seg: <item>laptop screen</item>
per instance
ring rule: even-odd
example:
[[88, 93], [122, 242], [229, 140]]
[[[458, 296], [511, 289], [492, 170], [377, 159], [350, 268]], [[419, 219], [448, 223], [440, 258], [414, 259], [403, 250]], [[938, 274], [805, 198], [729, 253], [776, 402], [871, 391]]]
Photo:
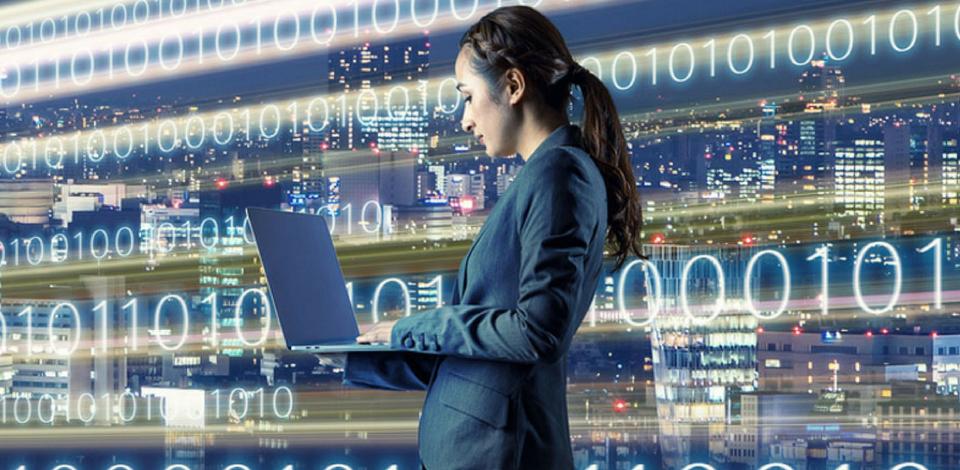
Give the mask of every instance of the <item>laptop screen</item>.
[[267, 278], [267, 282], [285, 340], [289, 348], [322, 344], [352, 342], [359, 333], [342, 272], [326, 222], [322, 216], [253, 208], [247, 210]]

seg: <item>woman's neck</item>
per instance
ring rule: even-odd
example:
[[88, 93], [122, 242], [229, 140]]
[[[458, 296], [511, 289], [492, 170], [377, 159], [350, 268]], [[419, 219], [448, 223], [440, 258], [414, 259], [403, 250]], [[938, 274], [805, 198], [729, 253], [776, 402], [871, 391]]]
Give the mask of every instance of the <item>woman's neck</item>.
[[544, 113], [548, 118], [533, 119], [524, 122], [519, 130], [520, 135], [520, 139], [518, 143], [518, 152], [523, 160], [526, 162], [532, 154], [544, 141], [551, 133], [561, 126], [569, 124], [569, 120], [564, 116], [557, 115], [554, 113]]

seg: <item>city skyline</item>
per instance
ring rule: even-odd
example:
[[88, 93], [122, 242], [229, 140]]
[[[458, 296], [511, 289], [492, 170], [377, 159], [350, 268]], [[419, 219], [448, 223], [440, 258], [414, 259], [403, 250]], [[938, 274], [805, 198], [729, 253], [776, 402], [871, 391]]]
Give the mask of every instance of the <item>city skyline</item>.
[[[94, 78], [84, 90], [84, 67], [75, 66], [45, 95], [29, 81], [31, 69], [19, 68], [16, 94], [7, 73], [0, 82], [0, 186], [0, 431], [7, 439], [0, 452], [18, 466], [73, 464], [76, 470], [123, 463], [135, 468], [182, 465], [194, 470], [237, 464], [259, 467], [407, 468], [415, 464], [419, 396], [358, 390], [340, 384], [342, 368], [286, 348], [244, 209], [258, 206], [326, 217], [360, 325], [426, 313], [452, 301], [458, 265], [489, 214], [525, 167], [520, 156], [490, 158], [460, 123], [462, 107], [453, 90], [452, 67], [465, 4], [428, 26], [380, 34], [381, 22], [330, 35], [338, 41], [297, 43], [319, 19], [299, 10], [264, 12], [254, 3], [232, 6], [244, 14], [298, 18], [246, 24], [242, 30], [270, 31], [243, 46], [237, 25], [237, 64], [230, 64], [219, 41], [206, 70], [169, 67], [162, 57], [138, 83], [127, 59], [115, 82]], [[557, 22], [583, 65], [601, 73], [617, 104], [643, 209], [645, 260], [632, 258], [617, 272], [607, 259], [590, 309], [566, 357], [571, 436], [577, 469], [683, 468], [694, 463], [739, 470], [777, 462], [795, 469], [881, 469], [912, 461], [932, 469], [960, 466], [960, 195], [960, 78], [951, 70], [950, 8], [809, 1], [776, 6], [753, 0], [728, 6], [686, 1], [687, 16], [667, 2], [545, 2], [539, 6]], [[0, 24], [0, 65], [27, 60], [24, 51], [48, 46]], [[848, 23], [851, 36], [847, 58], [834, 46]], [[144, 19], [144, 32], [157, 22], [179, 32], [180, 19]], [[84, 43], [75, 22], [56, 41]], [[855, 41], [872, 22], [881, 39]], [[569, 115], [576, 123], [583, 99], [576, 93]], [[923, 25], [910, 42], [910, 15]], [[37, 448], [52, 442], [63, 449], [46, 455]], [[197, 5], [197, 15], [231, 13]], [[96, 34], [126, 34], [103, 26]]]

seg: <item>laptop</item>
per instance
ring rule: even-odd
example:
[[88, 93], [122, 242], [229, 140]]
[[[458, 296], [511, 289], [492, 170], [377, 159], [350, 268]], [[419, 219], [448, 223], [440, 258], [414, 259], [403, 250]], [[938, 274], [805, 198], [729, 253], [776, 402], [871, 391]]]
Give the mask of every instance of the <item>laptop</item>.
[[287, 346], [290, 350], [323, 353], [362, 351], [385, 351], [391, 349], [388, 343], [358, 343], [359, 327], [328, 227], [323, 216], [257, 208], [246, 209], [266, 275], [269, 293]]

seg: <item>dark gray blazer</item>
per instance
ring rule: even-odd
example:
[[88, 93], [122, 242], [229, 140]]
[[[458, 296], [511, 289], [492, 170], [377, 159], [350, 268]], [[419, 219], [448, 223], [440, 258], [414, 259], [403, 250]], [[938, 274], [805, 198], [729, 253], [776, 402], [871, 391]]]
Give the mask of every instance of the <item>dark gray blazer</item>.
[[478, 469], [573, 469], [566, 400], [567, 353], [572, 338], [591, 305], [601, 271], [607, 223], [606, 190], [600, 171], [589, 155], [579, 147], [580, 129], [570, 124], [556, 129], [533, 153], [492, 211], [460, 265], [452, 304], [400, 319], [392, 329], [391, 346], [401, 351], [348, 353], [343, 383], [372, 388], [427, 391], [418, 436], [420, 462], [429, 470]]

